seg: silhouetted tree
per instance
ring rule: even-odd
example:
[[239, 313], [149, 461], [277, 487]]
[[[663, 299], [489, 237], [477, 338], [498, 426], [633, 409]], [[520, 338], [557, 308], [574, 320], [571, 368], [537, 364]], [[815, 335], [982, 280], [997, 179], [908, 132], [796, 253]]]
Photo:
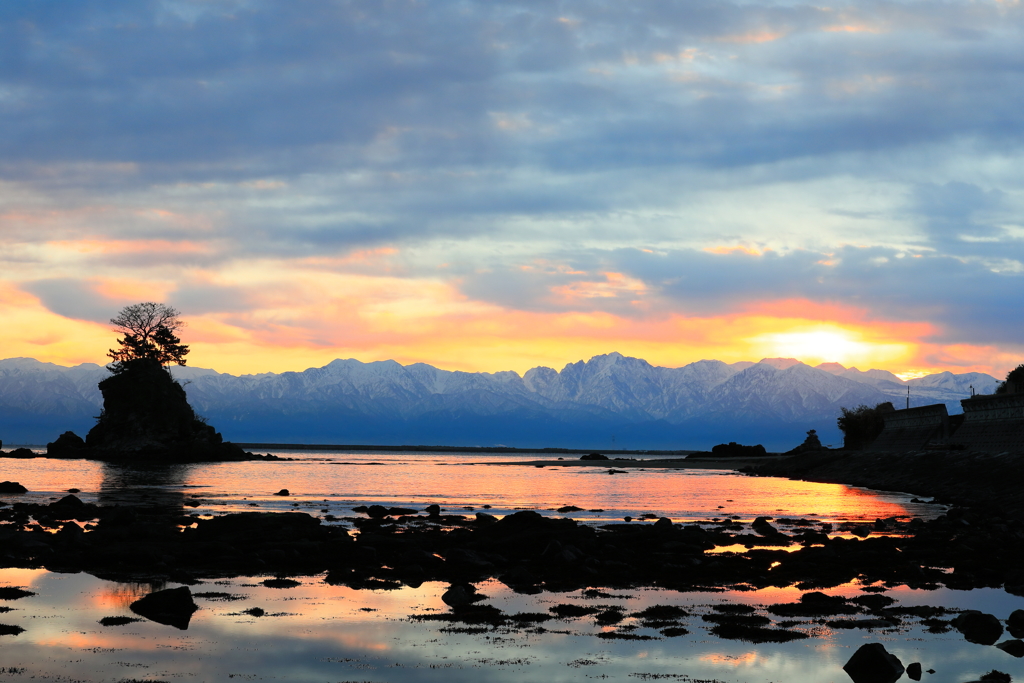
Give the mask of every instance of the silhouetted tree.
[[1024, 391], [1024, 363], [1017, 366], [1014, 370], [1010, 371], [1003, 382], [998, 385], [995, 392], [997, 394], [1012, 393]]
[[180, 365], [186, 365], [185, 357], [189, 352], [189, 346], [181, 344], [180, 338], [174, 332], [186, 325], [180, 318], [180, 312], [172, 307], [152, 302], [145, 302], [124, 307], [110, 322], [123, 337], [116, 340], [121, 348], [109, 350], [108, 355], [114, 362], [108, 367], [116, 374], [123, 372], [135, 361], [149, 361], [164, 366], [174, 363]]
[[844, 434], [844, 448], [851, 450], [860, 450], [870, 445], [881, 432], [884, 427], [883, 414], [895, 411], [891, 402], [884, 402], [872, 407], [862, 404], [853, 409], [841, 407], [842, 414], [837, 420], [838, 427]]

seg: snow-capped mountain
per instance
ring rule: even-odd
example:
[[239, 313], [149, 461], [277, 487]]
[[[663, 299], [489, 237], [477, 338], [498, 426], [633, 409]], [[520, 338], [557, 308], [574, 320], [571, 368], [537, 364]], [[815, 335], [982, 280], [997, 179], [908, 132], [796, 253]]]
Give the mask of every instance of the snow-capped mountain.
[[[723, 441], [762, 443], [771, 450], [787, 449], [802, 441], [806, 429], [816, 428], [826, 444], [841, 442], [834, 422], [842, 408], [891, 400], [897, 408], [905, 407], [908, 386], [912, 405], [944, 402], [952, 412], [959, 412], [959, 401], [971, 393], [991, 393], [998, 380], [980, 373], [941, 373], [905, 382], [883, 370], [862, 371], [833, 363], [812, 367], [790, 358], [728, 364], [707, 359], [678, 368], [656, 367], [643, 360], [613, 353], [566, 365], [561, 371], [540, 367], [525, 372], [472, 373], [442, 370], [422, 363], [404, 366], [394, 361], [364, 363], [350, 358], [306, 371], [235, 376], [199, 368], [175, 367], [171, 371], [184, 385], [193, 406], [231, 440], [245, 442], [489, 445], [499, 443], [524, 447], [672, 449], [705, 448]], [[96, 384], [108, 374], [104, 366], [85, 364], [69, 368], [22, 358], [0, 360], [0, 437], [9, 443], [43, 443], [69, 428], [84, 435], [103, 404]]]

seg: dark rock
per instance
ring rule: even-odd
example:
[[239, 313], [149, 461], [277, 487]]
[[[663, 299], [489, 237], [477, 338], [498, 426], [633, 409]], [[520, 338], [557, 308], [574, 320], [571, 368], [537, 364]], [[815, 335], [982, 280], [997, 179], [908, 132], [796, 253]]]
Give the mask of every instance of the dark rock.
[[17, 587], [3, 586], [5, 587], [0, 587], [0, 600], [14, 600], [35, 595], [37, 594], [34, 592], [25, 590], [21, 588]]
[[549, 608], [549, 611], [557, 617], [562, 619], [571, 618], [576, 618], [598, 613], [604, 610], [598, 607], [590, 607], [567, 603], [562, 603]]
[[583, 509], [572, 505], [567, 505], [557, 509], [557, 512], [564, 514], [565, 513], [581, 511]]
[[871, 533], [872, 529], [867, 525], [859, 525], [850, 531], [851, 534], [860, 538], [864, 538], [868, 537]]
[[999, 643], [995, 646], [1014, 657], [1019, 658], [1024, 657], [1024, 641], [1018, 639], [1014, 639]]
[[280, 496], [289, 496], [291, 495], [289, 490], [285, 488], [284, 488], [273, 494], [271, 495]]
[[621, 622], [625, 618], [625, 614], [617, 607], [600, 612], [595, 615], [595, 620], [597, 624], [603, 626], [616, 624]]
[[75, 457], [81, 455], [86, 448], [86, 441], [71, 431], [67, 431], [62, 434], [53, 442], [47, 443], [47, 454], [52, 457]]
[[368, 507], [365, 513], [372, 519], [382, 519], [388, 515], [388, 509], [383, 506], [374, 504]]
[[754, 531], [763, 536], [769, 536], [778, 535], [780, 532], [769, 522], [767, 517], [757, 517], [753, 522], [751, 526]]
[[436, 504], [432, 504], [427, 506], [425, 510], [428, 514], [429, 517], [436, 517], [440, 515], [441, 508]]
[[20, 459], [26, 459], [38, 457], [36, 453], [30, 449], [22, 447], [15, 449], [6, 454], [6, 457]]
[[479, 600], [474, 586], [470, 584], [452, 584], [445, 592], [442, 596], [442, 601], [446, 604], [453, 608], [467, 606]]
[[712, 452], [715, 456], [736, 457], [760, 457], [766, 455], [766, 450], [763, 445], [747, 446], [739, 444], [735, 442], [731, 442], [727, 444], [718, 444], [712, 448]]
[[142, 621], [142, 619], [124, 616], [109, 616], [101, 618], [98, 622], [104, 627], [125, 625]]
[[1011, 683], [1012, 678], [1009, 674], [995, 670], [993, 670], [981, 676], [980, 680], [989, 683]]
[[895, 603], [894, 599], [885, 595], [873, 594], [866, 594], [854, 597], [850, 601], [871, 610], [878, 610], [889, 606]]
[[816, 430], [812, 429], [807, 432], [805, 440], [798, 446], [787, 452], [786, 455], [794, 455], [809, 452], [826, 450], [824, 446], [821, 444], [820, 439], [816, 433]]
[[496, 523], [498, 521], [496, 517], [488, 513], [482, 512], [477, 512], [475, 516], [476, 521], [478, 525], [488, 525]]
[[131, 604], [130, 609], [137, 614], [158, 623], [169, 625], [182, 630], [187, 630], [192, 615], [198, 608], [192, 598], [190, 589], [186, 586], [158, 591], [149, 594]]
[[854, 683], [894, 683], [901, 677], [905, 670], [899, 659], [887, 651], [881, 643], [868, 643], [860, 647], [843, 667]]
[[24, 632], [25, 629], [14, 625], [0, 624], [0, 636], [5, 635], [18, 635]]
[[245, 512], [225, 515], [206, 520], [199, 520], [194, 533], [200, 540], [237, 543], [257, 543], [264, 544], [271, 541], [296, 541], [305, 539], [312, 540], [323, 538], [327, 530], [316, 517], [300, 512], [272, 513], [267, 512]]
[[909, 664], [906, 668], [906, 673], [910, 679], [916, 681], [920, 681], [922, 677], [922, 667], [920, 663], [916, 662]]
[[85, 507], [85, 503], [73, 494], [70, 494], [51, 504], [51, 507], [56, 507], [72, 509], [77, 509]]
[[580, 457], [580, 460], [589, 461], [593, 461], [610, 460], [606, 455], [594, 452]]
[[725, 623], [718, 623], [711, 630], [716, 636], [727, 639], [740, 640], [753, 643], [778, 642], [786, 642], [798, 639], [803, 639], [808, 637], [806, 633], [739, 623], [733, 621]]
[[283, 578], [275, 578], [262, 581], [262, 585], [270, 588], [281, 589], [293, 588], [301, 585], [301, 583], [293, 579]]
[[18, 482], [5, 481], [0, 483], [0, 493], [26, 493], [27, 489]]
[[675, 531], [675, 527], [671, 519], [666, 517], [660, 517], [652, 526], [652, 528], [657, 531], [662, 533]]
[[98, 383], [103, 397], [103, 409], [97, 423], [86, 436], [85, 443], [90, 458], [109, 460], [156, 461], [164, 460], [187, 461], [244, 460], [252, 457], [236, 445], [224, 442], [222, 436], [197, 416], [188, 403], [184, 389], [159, 362], [147, 359], [126, 362], [122, 370]]
[[953, 627], [960, 631], [969, 642], [985, 645], [994, 645], [1003, 634], [1003, 627], [995, 616], [971, 609], [960, 614], [952, 621]]
[[1007, 627], [1011, 634], [1015, 638], [1024, 638], [1024, 610], [1019, 609], [1012, 612], [1007, 619]]

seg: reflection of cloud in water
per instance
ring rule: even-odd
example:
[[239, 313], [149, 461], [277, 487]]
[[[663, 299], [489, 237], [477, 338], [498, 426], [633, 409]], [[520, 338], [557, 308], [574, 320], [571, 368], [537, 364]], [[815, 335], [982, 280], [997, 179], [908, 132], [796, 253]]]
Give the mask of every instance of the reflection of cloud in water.
[[699, 659], [702, 661], [733, 666], [737, 667], [744, 666], [748, 666], [757, 662], [759, 656], [757, 652], [752, 651], [740, 654], [729, 654], [717, 652], [709, 653], [700, 656]]
[[[111, 613], [111, 600], [127, 600], [140, 586], [108, 583], [84, 574], [68, 575], [47, 574], [39, 595], [26, 600], [23, 624], [28, 630], [5, 657], [5, 666], [26, 666], [39, 678], [118, 680], [125, 678], [124, 661], [162, 679], [193, 677], [197, 680], [256, 679], [293, 680], [300, 670], [308, 680], [374, 680], [456, 683], [484, 678], [494, 683], [565, 679], [567, 664], [587, 659], [587, 675], [620, 680], [684, 673], [692, 680], [751, 681], [783, 680], [804, 683], [845, 679], [840, 666], [868, 634], [864, 632], [832, 632], [826, 638], [787, 644], [752, 645], [710, 637], [699, 616], [712, 605], [725, 602], [761, 604], [796, 601], [801, 592], [795, 589], [767, 589], [759, 591], [682, 593], [653, 590], [605, 590], [609, 597], [585, 599], [582, 593], [517, 595], [493, 580], [478, 585], [488, 603], [507, 612], [545, 612], [557, 602], [622, 605], [628, 613], [648, 604], [678, 604], [693, 612], [683, 620], [691, 635], [645, 642], [597, 641], [599, 628], [591, 617], [547, 624], [552, 629], [572, 631], [570, 635], [498, 629], [478, 634], [444, 632], [442, 623], [411, 622], [406, 616], [447, 609], [439, 599], [447, 584], [433, 583], [391, 591], [362, 591], [324, 584], [321, 577], [303, 577], [301, 586], [284, 590], [269, 589], [248, 576], [211, 583], [195, 592], [221, 591], [244, 595], [244, 602], [225, 603], [197, 597], [200, 608], [186, 636], [150, 621], [106, 629], [95, 622]], [[967, 680], [970, 674], [995, 668], [1024, 676], [1024, 668], [997, 649], [974, 645], [956, 637], [923, 635], [917, 627], [885, 635], [887, 648], [905, 662], [918, 661], [943, 673], [944, 680]], [[29, 583], [30, 573], [0, 569], [0, 584]], [[1004, 597], [999, 617], [1024, 604], [1024, 600], [993, 590], [991, 597]], [[284, 617], [240, 618], [237, 612], [255, 605]], [[978, 592], [946, 592], [966, 607]], [[849, 584], [827, 593], [860, 594], [860, 584]], [[932, 604], [942, 604], [943, 592], [923, 592]], [[889, 591], [904, 604], [911, 604], [909, 591]]]
[[130, 604], [154, 591], [161, 590], [166, 587], [166, 583], [162, 581], [156, 582], [105, 582], [100, 590], [91, 594], [92, 603], [96, 607], [112, 611], [128, 614]]

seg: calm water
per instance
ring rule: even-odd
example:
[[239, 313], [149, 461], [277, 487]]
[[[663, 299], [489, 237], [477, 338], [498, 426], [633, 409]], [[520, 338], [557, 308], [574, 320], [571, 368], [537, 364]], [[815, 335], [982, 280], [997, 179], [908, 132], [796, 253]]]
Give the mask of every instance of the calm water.
[[[581, 592], [519, 596], [496, 581], [478, 585], [490, 604], [508, 613], [545, 611], [557, 603], [618, 606], [628, 613], [659, 603], [685, 606], [694, 613], [683, 621], [690, 634], [666, 639], [653, 629], [638, 627], [633, 633], [659, 638], [645, 641], [610, 641], [596, 637], [603, 629], [591, 617], [545, 622], [546, 633], [504, 628], [465, 629], [462, 625], [409, 619], [446, 609], [439, 597], [447, 586], [435, 583], [392, 591], [361, 591], [325, 584], [322, 577], [300, 577], [301, 586], [276, 590], [259, 584], [265, 577], [245, 577], [193, 586], [193, 593], [227, 593], [231, 599], [201, 597], [187, 632], [147, 621], [104, 627], [97, 622], [105, 616], [133, 616], [127, 605], [155, 586], [115, 583], [83, 574], [54, 574], [42, 570], [0, 569], [0, 585], [25, 587], [38, 595], [1, 603], [0, 623], [22, 626], [24, 634], [0, 637], [0, 681], [199, 681], [232, 680], [299, 681], [523, 681], [642, 680], [821, 683], [850, 681], [840, 666], [864, 642], [882, 642], [906, 664], [917, 661], [938, 673], [923, 680], [944, 683], [973, 680], [994, 668], [1024, 678], [1022, 662], [995, 648], [967, 643], [958, 633], [930, 634], [913, 619], [899, 630], [832, 629], [808, 619], [795, 627], [815, 637], [786, 644], [752, 644], [715, 638], [699, 616], [721, 601], [762, 605], [799, 599], [798, 589], [713, 593], [682, 593], [658, 590], [611, 591], [607, 597], [588, 598]], [[748, 520], [759, 514], [837, 521], [937, 514], [936, 506], [909, 503], [909, 496], [703, 470], [646, 470], [608, 476], [606, 468], [501, 467], [479, 464], [493, 460], [536, 459], [539, 455], [507, 456], [316, 453], [287, 463], [237, 463], [167, 468], [144, 473], [82, 461], [0, 460], [0, 478], [19, 481], [31, 490], [19, 499], [46, 501], [75, 486], [88, 502], [188, 497], [199, 504], [194, 512], [215, 514], [242, 509], [301, 509], [317, 514], [351, 515], [351, 506], [376, 503], [419, 507], [435, 502], [450, 510], [491, 505], [494, 515], [528, 507], [556, 517], [555, 508], [568, 504], [599, 512], [574, 513], [573, 518], [600, 522], [648, 512], [687, 522], [734, 515]], [[1024, 605], [1024, 599], [989, 589], [966, 592], [895, 589], [887, 592], [904, 606], [924, 604], [981, 609], [1002, 618]], [[858, 595], [864, 586], [850, 585], [826, 591], [833, 594]], [[270, 495], [283, 487], [293, 492], [289, 499]], [[245, 612], [255, 606], [266, 612], [258, 618]]]

